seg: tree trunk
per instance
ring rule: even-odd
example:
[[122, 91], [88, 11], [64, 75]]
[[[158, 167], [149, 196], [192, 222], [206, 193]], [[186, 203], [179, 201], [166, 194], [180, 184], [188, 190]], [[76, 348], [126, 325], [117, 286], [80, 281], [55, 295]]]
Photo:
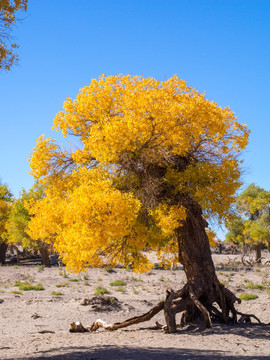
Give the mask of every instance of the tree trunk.
[[[103, 327], [108, 330], [114, 330], [149, 320], [156, 314], [163, 309], [167, 327], [164, 327], [168, 333], [176, 332], [177, 326], [175, 319], [176, 314], [182, 312], [180, 325], [184, 326], [202, 319], [207, 328], [212, 328], [212, 319], [225, 323], [237, 323], [237, 314], [241, 314], [234, 307], [235, 302], [242, 302], [231, 291], [227, 289], [219, 281], [216, 275], [214, 265], [212, 260], [208, 238], [205, 229], [207, 222], [203, 219], [201, 207], [191, 200], [185, 206], [187, 210], [187, 217], [181, 226], [177, 229], [176, 234], [179, 247], [179, 260], [183, 265], [187, 278], [187, 282], [184, 287], [176, 292], [172, 290], [167, 292], [166, 300], [158, 304], [147, 313], [124, 321], [120, 323], [108, 324], [99, 319], [93, 323], [89, 331], [96, 331], [99, 327]], [[75, 322], [70, 331], [77, 331]], [[158, 324], [157, 328], [163, 327]]]
[[51, 265], [50, 259], [49, 256], [49, 252], [48, 245], [45, 243], [41, 241], [39, 241], [38, 246], [39, 250], [42, 260], [42, 264], [48, 267], [52, 266]]
[[261, 263], [261, 258], [262, 256], [261, 251], [262, 245], [263, 244], [259, 243], [255, 246], [255, 259], [256, 263]]
[[[182, 226], [177, 229], [177, 236], [179, 251], [179, 260], [182, 264], [187, 277], [187, 282], [186, 286], [187, 290], [185, 297], [181, 297], [186, 300], [187, 310], [182, 314], [181, 325], [185, 325], [196, 320], [201, 317], [204, 319], [207, 327], [211, 327], [211, 322], [210, 317], [217, 319], [225, 323], [236, 321], [236, 311], [234, 307], [234, 301], [241, 302], [233, 294], [220, 283], [216, 275], [214, 266], [210, 250], [209, 241], [205, 229], [208, 225], [202, 216], [202, 211], [200, 206], [194, 202], [190, 202], [187, 206], [187, 217]], [[229, 316], [231, 311], [232, 317]], [[177, 312], [176, 306], [175, 311]]]
[[5, 258], [8, 247], [8, 244], [5, 242], [0, 242], [0, 264], [4, 265], [5, 261]]

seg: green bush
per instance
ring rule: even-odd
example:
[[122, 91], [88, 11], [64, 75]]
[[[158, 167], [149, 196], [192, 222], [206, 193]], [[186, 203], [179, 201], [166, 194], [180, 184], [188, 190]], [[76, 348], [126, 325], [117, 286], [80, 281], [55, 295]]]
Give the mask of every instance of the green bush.
[[249, 301], [249, 300], [253, 300], [258, 298], [258, 296], [254, 294], [243, 293], [238, 297], [242, 300]]
[[70, 285], [67, 283], [59, 283], [61, 284], [56, 284], [57, 289], [58, 288], [67, 287]]
[[126, 284], [124, 281], [120, 280], [115, 280], [115, 281], [110, 283], [110, 286], [125, 286]]
[[14, 285], [16, 286], [20, 289], [18, 290], [24, 291], [28, 291], [32, 290], [36, 291], [40, 291], [45, 289], [41, 283], [36, 284], [38, 285], [33, 285], [28, 282], [18, 282]]
[[60, 296], [65, 295], [61, 292], [52, 291], [51, 294], [51, 295]]
[[248, 282], [246, 286], [246, 288], [251, 289], [257, 289], [262, 290], [267, 289], [267, 286], [256, 284], [251, 283], [253, 282]]
[[100, 295], [109, 294], [110, 292], [105, 288], [101, 286], [97, 286], [95, 290], [95, 294], [94, 292], [95, 295]]

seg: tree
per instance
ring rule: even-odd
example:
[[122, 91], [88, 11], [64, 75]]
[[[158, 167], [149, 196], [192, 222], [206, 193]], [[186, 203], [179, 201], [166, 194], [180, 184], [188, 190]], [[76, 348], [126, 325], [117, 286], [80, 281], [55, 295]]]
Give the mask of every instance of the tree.
[[[61, 148], [53, 138], [40, 137], [30, 159], [32, 174], [47, 185], [46, 197], [34, 205], [32, 211], [35, 215], [29, 225], [30, 230], [35, 237], [51, 239], [69, 269], [77, 271], [88, 265], [100, 265], [105, 261], [120, 262], [138, 271], [146, 270], [150, 265], [143, 251], [147, 248], [156, 249], [167, 264], [178, 259], [183, 265], [187, 278], [187, 283], [180, 291], [168, 293], [167, 301], [159, 303], [147, 318], [164, 308], [168, 331], [175, 332], [175, 313], [182, 312], [182, 325], [195, 320], [203, 314], [207, 326], [211, 326], [211, 317], [227, 323], [236, 320], [235, 301], [239, 300], [218, 281], [211, 257], [208, 238], [205, 229], [210, 218], [220, 221], [230, 217], [231, 204], [235, 201], [235, 192], [240, 186], [240, 167], [238, 156], [247, 143], [249, 132], [245, 126], [238, 123], [234, 114], [228, 107], [222, 108], [188, 86], [176, 76], [162, 82], [151, 78], [120, 76], [103, 76], [82, 89], [74, 101], [68, 98], [64, 104], [64, 110], [59, 112], [54, 120], [54, 129], [62, 132], [70, 143], [74, 138], [74, 145], [69, 148]], [[145, 320], [143, 315], [136, 322]], [[168, 252], [173, 256], [168, 259]]]
[[13, 196], [9, 190], [6, 185], [2, 185], [0, 182], [0, 263], [4, 265], [5, 259], [5, 257], [8, 246], [7, 237], [7, 231], [6, 226], [9, 214], [11, 209], [11, 205], [13, 200]]
[[237, 204], [238, 220], [229, 222], [227, 227], [229, 231], [226, 238], [235, 241], [239, 241], [245, 244], [249, 244], [255, 248], [256, 254], [255, 261], [261, 264], [261, 251], [263, 244], [269, 245], [270, 237], [270, 192], [263, 189], [264, 188], [259, 187], [252, 183], [241, 193], [237, 199]]
[[46, 266], [51, 266], [50, 261], [48, 249], [48, 245], [43, 241], [33, 239], [28, 235], [27, 231], [29, 222], [31, 219], [28, 208], [28, 204], [31, 203], [31, 204], [40, 199], [44, 196], [44, 189], [40, 184], [36, 183], [29, 191], [23, 189], [19, 197], [13, 204], [10, 211], [7, 224], [6, 226], [7, 230], [7, 237], [9, 243], [19, 245], [26, 249], [26, 248], [30, 249], [39, 250], [41, 255], [43, 264]]
[[11, 41], [10, 31], [12, 27], [16, 22], [16, 12], [21, 11], [27, 11], [27, 4], [28, 0], [0, 0], [0, 69], [10, 70], [11, 66], [16, 62], [18, 58], [14, 51], [19, 46]]

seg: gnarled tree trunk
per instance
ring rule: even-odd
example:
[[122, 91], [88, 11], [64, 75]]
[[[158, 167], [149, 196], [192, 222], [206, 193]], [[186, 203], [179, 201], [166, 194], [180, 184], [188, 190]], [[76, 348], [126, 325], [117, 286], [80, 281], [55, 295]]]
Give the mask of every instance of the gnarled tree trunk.
[[206, 326], [211, 327], [211, 322], [210, 318], [215, 318], [227, 324], [229, 321], [236, 322], [236, 311], [233, 305], [235, 301], [241, 302], [233, 294], [220, 283], [216, 275], [215, 268], [212, 260], [208, 238], [205, 229], [207, 222], [203, 219], [202, 214], [201, 207], [194, 202], [187, 206], [187, 217], [182, 226], [178, 228], [177, 233], [179, 252], [179, 260], [183, 265], [187, 278], [187, 284], [185, 285], [187, 289], [185, 297], [187, 309], [183, 313], [181, 321], [181, 325], [185, 325], [190, 322], [194, 321], [202, 315], [206, 323]]

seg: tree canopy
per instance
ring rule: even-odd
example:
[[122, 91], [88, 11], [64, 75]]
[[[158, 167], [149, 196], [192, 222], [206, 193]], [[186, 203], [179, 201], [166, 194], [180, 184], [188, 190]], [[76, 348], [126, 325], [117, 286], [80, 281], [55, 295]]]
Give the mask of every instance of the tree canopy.
[[228, 222], [227, 227], [229, 231], [225, 238], [229, 241], [233, 241], [237, 243], [247, 244], [261, 247], [262, 244], [269, 245], [270, 241], [270, 192], [252, 183], [237, 197], [237, 219]]
[[22, 191], [19, 198], [14, 201], [10, 210], [8, 220], [6, 225], [8, 242], [13, 244], [20, 245], [24, 248], [29, 247], [35, 248], [38, 245], [30, 237], [27, 232], [29, 222], [31, 218], [28, 209], [28, 203], [31, 202], [32, 203], [37, 200], [42, 198], [44, 191], [42, 187], [38, 184], [34, 184], [34, 186], [27, 192], [24, 188]]
[[204, 219], [215, 218], [219, 221], [230, 216], [231, 205], [235, 200], [235, 193], [241, 184], [238, 154], [247, 145], [249, 130], [238, 122], [235, 115], [228, 107], [222, 108], [189, 86], [176, 76], [164, 81], [138, 76], [103, 76], [81, 89], [75, 100], [66, 99], [63, 110], [55, 116], [53, 129], [62, 132], [70, 146], [60, 146], [54, 138], [39, 137], [30, 160], [33, 177], [46, 184], [46, 197], [34, 204], [30, 211], [35, 215], [29, 225], [32, 238], [51, 240], [69, 268], [78, 271], [89, 264], [100, 265], [104, 260], [132, 265], [136, 270], [146, 270], [149, 264], [142, 250], [149, 248], [173, 255], [167, 262], [177, 260], [178, 244], [175, 240], [176, 230], [183, 225], [192, 205], [196, 204], [202, 209]]
[[27, 11], [27, 4], [28, 0], [0, 0], [0, 69], [10, 70], [11, 66], [17, 61], [18, 57], [14, 52], [18, 45], [11, 41], [12, 39], [10, 33], [11, 28], [16, 22], [16, 13], [19, 11]]
[[11, 210], [11, 204], [13, 200], [13, 196], [6, 185], [2, 185], [0, 182], [0, 242], [5, 241], [7, 232], [6, 226], [10, 210]]

